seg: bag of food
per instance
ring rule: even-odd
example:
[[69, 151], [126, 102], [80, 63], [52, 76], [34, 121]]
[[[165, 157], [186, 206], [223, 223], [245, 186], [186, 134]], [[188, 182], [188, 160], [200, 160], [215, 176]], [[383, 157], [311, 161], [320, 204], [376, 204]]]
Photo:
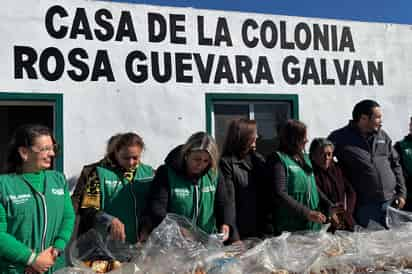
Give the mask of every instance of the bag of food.
[[174, 214], [168, 214], [159, 226], [155, 228], [149, 236], [148, 239], [142, 248], [139, 256], [133, 261], [143, 273], [201, 273], [205, 272], [202, 260], [207, 253], [220, 249], [224, 246], [218, 238], [209, 235], [197, 227], [190, 221], [186, 218], [182, 216]]
[[113, 240], [110, 236], [107, 237], [92, 229], [82, 235], [71, 244], [69, 248], [69, 262], [74, 266], [81, 269], [87, 268], [92, 270], [95, 273], [106, 273], [121, 268], [123, 263], [131, 260], [133, 256], [137, 256], [138, 252], [137, 246]]

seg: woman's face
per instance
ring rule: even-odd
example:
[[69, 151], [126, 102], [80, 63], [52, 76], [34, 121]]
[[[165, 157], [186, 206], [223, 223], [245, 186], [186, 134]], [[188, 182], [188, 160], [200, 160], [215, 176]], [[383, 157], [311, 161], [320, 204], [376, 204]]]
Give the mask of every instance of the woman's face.
[[248, 152], [251, 151], [255, 151], [256, 149], [256, 142], [258, 135], [257, 136], [257, 131], [255, 131], [251, 137], [250, 139], [248, 148]]
[[194, 151], [189, 153], [186, 158], [186, 163], [187, 171], [188, 175], [192, 176], [195, 175], [201, 175], [210, 164], [211, 163], [211, 159], [209, 153], [205, 151], [199, 151], [201, 150], [197, 151]]
[[305, 133], [304, 137], [301, 143], [297, 146], [300, 146], [298, 147], [299, 151], [304, 151], [305, 149], [306, 144], [308, 143], [307, 134]]
[[312, 157], [313, 160], [316, 165], [325, 170], [327, 170], [330, 166], [332, 162], [333, 158], [333, 147], [329, 145], [326, 146], [322, 147], [321, 147], [317, 149]]
[[56, 147], [50, 135], [42, 135], [35, 138], [32, 147], [19, 149], [20, 155], [23, 160], [23, 168], [27, 170], [33, 171], [38, 171], [51, 168], [53, 161], [54, 156], [55, 158], [56, 152]]
[[123, 147], [119, 150], [115, 152], [115, 157], [118, 164], [123, 168], [127, 170], [130, 170], [136, 168], [136, 167], [140, 162], [140, 160], [142, 152], [142, 147], [138, 145], [133, 145], [131, 146]]

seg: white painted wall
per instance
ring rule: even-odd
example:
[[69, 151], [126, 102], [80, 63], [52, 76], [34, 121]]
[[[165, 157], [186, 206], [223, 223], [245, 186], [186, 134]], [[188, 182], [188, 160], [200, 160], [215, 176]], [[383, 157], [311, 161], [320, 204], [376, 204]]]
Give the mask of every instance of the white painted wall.
[[[333, 129], [345, 125], [350, 118], [353, 105], [361, 99], [370, 98], [377, 100], [382, 106], [384, 113], [384, 127], [395, 141], [400, 139], [408, 130], [408, 118], [412, 113], [412, 26], [374, 23], [367, 23], [233, 12], [200, 10], [189, 8], [174, 8], [142, 5], [87, 1], [67, 1], [32, 0], [20, 1], [4, 0], [0, 12], [0, 35], [2, 43], [0, 49], [0, 92], [64, 93], [64, 169], [68, 177], [77, 176], [83, 165], [97, 160], [103, 155], [107, 139], [116, 132], [135, 131], [143, 137], [147, 145], [144, 161], [156, 167], [172, 147], [185, 141], [190, 134], [199, 130], [205, 130], [205, 93], [215, 92], [293, 94], [299, 94], [299, 110], [301, 119], [308, 124], [310, 137], [325, 136]], [[230, 84], [224, 81], [220, 84], [201, 84], [193, 60], [192, 71], [186, 74], [194, 76], [194, 84], [176, 83], [175, 78], [166, 83], [158, 83], [150, 79], [140, 84], [131, 83], [125, 72], [124, 64], [127, 54], [134, 50], [142, 50], [148, 57], [151, 51], [158, 51], [200, 53], [205, 58], [207, 54], [228, 55], [233, 66], [233, 56], [241, 54], [250, 56], [255, 63], [258, 56], [266, 56], [270, 64], [275, 84]], [[66, 70], [72, 69], [67, 60], [69, 50], [78, 47], [84, 48], [89, 53], [89, 67], [93, 62], [97, 49], [107, 49], [116, 81], [108, 83], [104, 77], [95, 83], [88, 80], [78, 83], [70, 79], [66, 72], [57, 82], [50, 82], [43, 79], [28, 79], [25, 73], [23, 79], [15, 79], [13, 49], [17, 45], [34, 47], [38, 53], [48, 47], [57, 47], [66, 57]], [[356, 52], [334, 52], [308, 49], [304, 51], [279, 49], [279, 42], [272, 50], [260, 46], [250, 50], [243, 43], [241, 37], [241, 24], [247, 17], [261, 23], [265, 20], [272, 20], [278, 27], [281, 20], [287, 21], [288, 37], [293, 36], [293, 27], [299, 22], [335, 25], [340, 29], [344, 26], [350, 27]], [[308, 85], [289, 85], [283, 79], [281, 69], [283, 58], [292, 54], [302, 61], [307, 57], [345, 60], [382, 61], [384, 65], [384, 85], [363, 86], [358, 82], [353, 86], [342, 86], [338, 84], [331, 86], [315, 86], [311, 80]], [[87, 41], [81, 36], [77, 39], [54, 39], [47, 32], [43, 24], [46, 12], [52, 5], [62, 5], [71, 15], [64, 19], [55, 18], [56, 26], [63, 24], [70, 26], [76, 8], [81, 7], [86, 9], [91, 27], [97, 27], [93, 19], [95, 10], [105, 8], [112, 12], [116, 29], [120, 13], [126, 10], [131, 13], [139, 42], [121, 41]], [[185, 14], [185, 24], [186, 45], [170, 44], [169, 37], [162, 43], [148, 43], [147, 16], [149, 12]], [[205, 16], [207, 35], [214, 34], [216, 18], [226, 17], [234, 47], [198, 46], [197, 41], [197, 26], [196, 19], [198, 15]], [[328, 76], [336, 78], [333, 67], [328, 67]], [[217, 70], [214, 63], [213, 71]]]

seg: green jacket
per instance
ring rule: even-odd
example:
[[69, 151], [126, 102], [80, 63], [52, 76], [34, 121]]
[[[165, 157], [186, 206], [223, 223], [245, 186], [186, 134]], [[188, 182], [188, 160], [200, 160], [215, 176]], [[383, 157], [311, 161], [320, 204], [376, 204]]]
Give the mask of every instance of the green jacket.
[[126, 239], [129, 243], [137, 243], [139, 232], [139, 223], [145, 208], [150, 188], [150, 183], [154, 176], [153, 168], [144, 164], [140, 164], [136, 171], [132, 182], [131, 183], [118, 172], [102, 167], [96, 167], [100, 183], [101, 203], [101, 209], [106, 213], [117, 218], [125, 225]]
[[170, 189], [169, 208], [169, 212], [184, 216], [192, 220], [193, 224], [199, 227], [206, 232], [210, 234], [216, 232], [216, 222], [214, 213], [216, 186], [217, 188], [217, 177], [211, 170], [198, 180], [198, 182], [195, 186], [192, 181], [187, 180], [177, 174], [172, 168], [168, 167], [168, 177]]
[[412, 138], [405, 137], [402, 141], [399, 142], [399, 145], [402, 162], [404, 170], [407, 174], [404, 174], [411, 178], [412, 176]]
[[[58, 248], [63, 250], [71, 235], [75, 219], [69, 193], [64, 176], [60, 172], [51, 171], [45, 171], [44, 193], [39, 193], [20, 175], [14, 174], [0, 175], [0, 240], [2, 243], [0, 249], [0, 273], [24, 273], [24, 270], [33, 250], [37, 254], [51, 246]], [[51, 273], [65, 265], [64, 254], [57, 259], [55, 264], [47, 273]]]
[[[277, 151], [279, 158], [286, 170], [288, 195], [311, 210], [319, 211], [319, 197], [313, 171], [309, 173], [305, 172], [299, 164], [286, 154]], [[304, 218], [292, 217], [293, 215], [288, 208], [280, 206], [276, 211], [275, 228], [277, 232], [287, 231], [292, 232], [302, 230], [311, 230], [316, 231], [320, 230], [321, 226], [320, 224], [309, 221]], [[305, 154], [304, 159], [306, 165], [311, 168], [311, 164], [307, 156]]]

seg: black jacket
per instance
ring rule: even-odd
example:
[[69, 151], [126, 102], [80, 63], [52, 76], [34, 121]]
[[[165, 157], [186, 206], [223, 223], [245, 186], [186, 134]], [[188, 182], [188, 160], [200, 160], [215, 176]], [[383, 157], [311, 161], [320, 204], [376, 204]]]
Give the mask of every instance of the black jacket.
[[[179, 166], [178, 161], [182, 146], [178, 146], [171, 151], [167, 156], [165, 160], [165, 164], [160, 166], [157, 170], [155, 177], [152, 183], [151, 191], [148, 208], [149, 222], [144, 225], [151, 229], [152, 229], [161, 223], [168, 212], [170, 188], [167, 167], [172, 168], [179, 176], [186, 176], [185, 167]], [[231, 206], [232, 203], [228, 198], [226, 194], [227, 193], [222, 182], [221, 176], [219, 176], [215, 197], [215, 213], [217, 228], [218, 228], [223, 224], [230, 224], [230, 222], [233, 218], [234, 210]]]
[[265, 162], [264, 158], [260, 154], [254, 153], [250, 153], [243, 160], [235, 156], [223, 156], [220, 161], [220, 168], [228, 195], [234, 203], [235, 213], [235, 217], [233, 221], [234, 233], [230, 240], [234, 241], [250, 237], [257, 237], [262, 235], [265, 224], [265, 212], [267, 211], [264, 204], [268, 200], [263, 196], [266, 193], [263, 178]]
[[357, 127], [351, 122], [347, 126], [332, 132], [328, 138], [335, 144], [335, 153], [341, 165], [346, 176], [352, 184], [357, 194], [357, 200], [359, 204], [363, 204], [387, 201], [397, 196], [406, 197], [406, 189], [398, 154], [392, 147], [392, 142], [386, 132], [381, 129], [367, 137], [363, 137]]

